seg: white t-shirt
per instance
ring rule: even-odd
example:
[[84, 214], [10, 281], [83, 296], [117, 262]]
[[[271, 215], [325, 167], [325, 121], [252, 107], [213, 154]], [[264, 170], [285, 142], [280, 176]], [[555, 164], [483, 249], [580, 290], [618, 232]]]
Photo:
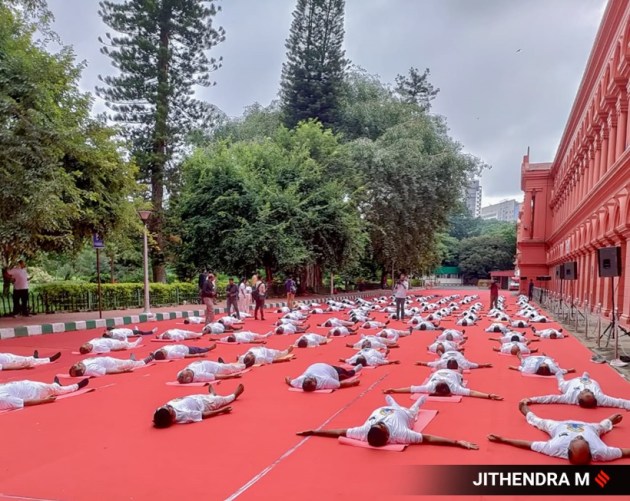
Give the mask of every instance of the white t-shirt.
[[323, 326], [326, 327], [340, 327], [345, 326], [352, 325], [352, 322], [346, 321], [333, 317], [331, 317], [324, 322]]
[[355, 349], [362, 349], [362, 345], [364, 341], [369, 341], [371, 345], [371, 348], [383, 348], [383, 349], [388, 347], [387, 338], [383, 338], [372, 336], [362, 336], [362, 339], [354, 344], [353, 347]]
[[545, 329], [543, 330], [538, 330], [536, 331], [536, 335], [542, 338], [546, 338], [548, 339], [550, 338], [552, 333], [556, 335], [556, 339], [560, 339], [564, 337], [563, 333], [555, 329]]
[[458, 368], [465, 369], [471, 369], [478, 368], [478, 364], [471, 362], [466, 359], [462, 353], [450, 350], [443, 353], [438, 361], [430, 362], [427, 365], [430, 367], [440, 369], [446, 369], [447, 365], [450, 360], [456, 360], [458, 364]]
[[194, 375], [193, 378], [193, 382], [207, 382], [215, 380], [217, 375], [226, 375], [235, 373], [244, 370], [245, 368], [244, 364], [240, 363], [232, 363], [222, 364], [218, 362], [210, 361], [197, 361], [188, 365], [184, 370], [188, 369], [192, 371]]
[[169, 339], [175, 341], [183, 341], [183, 340], [200, 338], [202, 335], [199, 333], [181, 329], [169, 329], [157, 337], [163, 339]]
[[494, 323], [485, 329], [485, 332], [491, 332], [503, 333], [507, 331], [508, 331], [508, 329], [505, 325], [498, 323]]
[[458, 351], [458, 344], [450, 341], [439, 341], [441, 342], [436, 342], [432, 344], [428, 347], [428, 350], [433, 353], [436, 353], [437, 348], [440, 343], [443, 347], [445, 351]]
[[[235, 337], [237, 343], [247, 343], [261, 339], [263, 336], [259, 335], [259, 334], [247, 331], [242, 331], [240, 332], [234, 332], [230, 335]], [[222, 342], [228, 342], [228, 338], [231, 336], [227, 336], [221, 339]]]
[[394, 296], [399, 299], [404, 298], [406, 298], [407, 294], [408, 287], [408, 283], [407, 281], [403, 281], [401, 282], [396, 284], [394, 288]]
[[34, 365], [32, 357], [25, 357], [11, 354], [7, 353], [0, 353], [0, 370], [2, 370], [3, 366], [14, 368], [19, 366], [26, 368], [31, 367]]
[[[276, 334], [280, 334], [287, 335], [294, 334], [297, 332], [297, 328], [294, 324], [286, 323], [288, 324], [283, 324], [280, 326], [276, 328], [275, 332]], [[282, 331], [279, 331], [281, 327]]]
[[115, 351], [127, 349], [129, 346], [129, 342], [115, 339], [107, 338], [96, 338], [89, 341], [89, 344], [92, 345], [92, 353], [106, 353], [111, 351]]
[[412, 393], [431, 393], [435, 392], [435, 387], [440, 383], [446, 383], [449, 387], [451, 394], [456, 395], [463, 395], [465, 396], [470, 394], [470, 390], [462, 385], [463, 380], [461, 375], [457, 372], [447, 369], [440, 369], [431, 375], [428, 382], [424, 385], [414, 386], [410, 388]]
[[174, 344], [170, 345], [165, 345], [159, 349], [166, 353], [166, 360], [182, 359], [189, 355], [190, 351], [188, 346], [179, 344]]
[[226, 326], [221, 323], [217, 322], [213, 322], [206, 325], [203, 330], [203, 333], [219, 334], [223, 334], [225, 331], [225, 327]]
[[565, 381], [561, 372], [557, 372], [556, 375], [562, 395], [548, 395], [529, 398], [532, 402], [545, 404], [552, 403], [578, 404], [578, 397], [580, 392], [584, 390], [590, 390], [594, 395], [597, 401], [598, 406], [607, 407], [616, 407], [630, 410], [630, 400], [608, 396], [603, 393], [600, 386], [597, 381], [593, 380], [586, 372], [580, 377]]
[[362, 324], [362, 328], [367, 329], [372, 329], [381, 328], [385, 327], [386, 324], [382, 322], [376, 321], [365, 321], [363, 325]]
[[316, 389], [336, 389], [340, 388], [339, 376], [334, 367], [328, 364], [322, 363], [315, 363], [308, 367], [304, 373], [297, 378], [292, 380], [290, 384], [293, 387], [298, 388], [302, 388], [302, 384], [305, 378], [312, 377], [316, 379], [317, 383]]
[[519, 369], [522, 372], [530, 374], [535, 374], [539, 367], [544, 363], [548, 365], [552, 375], [559, 371], [566, 372], [565, 370], [559, 368], [553, 359], [545, 356], [530, 356], [522, 360]]
[[[270, 364], [274, 362], [279, 355], [280, 355], [281, 351], [264, 347], [255, 347], [249, 349], [247, 353], [252, 353], [255, 358], [255, 364]], [[239, 362], [243, 363], [243, 360], [246, 354], [239, 357]]]
[[349, 364], [354, 365], [357, 363], [357, 359], [361, 356], [364, 357], [368, 366], [372, 366], [387, 365], [388, 363], [383, 353], [380, 352], [372, 348], [367, 349], [362, 349], [353, 356], [345, 360]]
[[425, 330], [429, 331], [436, 330], [436, 328], [434, 324], [428, 321], [422, 321], [414, 325], [414, 330]]
[[127, 338], [134, 335], [133, 330], [128, 328], [116, 328], [108, 331], [107, 333], [111, 338], [123, 341], [127, 341]]
[[323, 336], [313, 333], [308, 333], [301, 336], [296, 340], [296, 345], [300, 340], [305, 339], [307, 343], [307, 347], [313, 347], [321, 345], [327, 343], [328, 339], [327, 337]]
[[123, 360], [110, 357], [96, 357], [92, 358], [88, 358], [81, 361], [81, 363], [87, 368], [83, 376], [91, 376], [96, 377], [106, 375], [109, 371], [113, 371], [133, 367], [136, 363], [132, 360]]
[[452, 341], [457, 342], [462, 341], [464, 336], [465, 335], [456, 330], [452, 329], [449, 329], [445, 331], [435, 339], [438, 341], [449, 341], [449, 336], [452, 337]]
[[28, 289], [28, 276], [26, 268], [17, 267], [8, 271], [9, 275], [14, 279], [14, 290], [23, 290]]
[[524, 335], [514, 332], [508, 333], [510, 334], [505, 335], [500, 338], [502, 343], [506, 343], [513, 342], [511, 338], [515, 336], [519, 337], [517, 342], [521, 343], [525, 343], [526, 339]]
[[215, 404], [216, 399], [223, 397], [218, 397], [209, 394], [207, 395], [192, 395], [185, 397], [179, 398], [169, 401], [166, 405], [171, 406], [175, 411], [176, 416], [175, 421], [180, 424], [203, 421], [203, 412], [209, 410], [215, 410], [220, 406]]
[[423, 438], [421, 434], [412, 430], [413, 424], [410, 417], [403, 410], [388, 406], [376, 409], [362, 426], [358, 427], [350, 428], [346, 431], [346, 437], [356, 440], [367, 442], [368, 433], [371, 427], [379, 423], [384, 423], [389, 432], [388, 444], [415, 444], [422, 443]]
[[513, 347], [516, 346], [519, 348], [520, 352], [526, 354], [530, 353], [530, 350], [526, 344], [519, 342], [506, 342], [502, 344], [501, 349], [501, 353], [508, 354], [510, 354]]
[[347, 336], [351, 333], [348, 329], [348, 328], [341, 326], [343, 327], [336, 327], [332, 329], [329, 331], [331, 336], [338, 337], [343, 337]]
[[191, 316], [186, 318], [191, 324], [201, 324], [205, 322], [205, 318], [196, 316]]
[[600, 435], [612, 429], [613, 425], [609, 419], [605, 419], [598, 424], [588, 423], [577, 421], [557, 421], [537, 418], [531, 411], [527, 415], [527, 422], [550, 434], [551, 439], [547, 441], [534, 441], [531, 445], [531, 450], [554, 457], [568, 459], [568, 447], [571, 441], [578, 436], [582, 436], [589, 444], [592, 457], [594, 461], [607, 461], [622, 458], [622, 452], [620, 448], [607, 446], [601, 439]]
[[44, 383], [25, 380], [6, 383], [0, 385], [0, 410], [24, 408], [24, 401], [39, 400], [45, 398], [52, 394], [48, 389], [49, 385]]

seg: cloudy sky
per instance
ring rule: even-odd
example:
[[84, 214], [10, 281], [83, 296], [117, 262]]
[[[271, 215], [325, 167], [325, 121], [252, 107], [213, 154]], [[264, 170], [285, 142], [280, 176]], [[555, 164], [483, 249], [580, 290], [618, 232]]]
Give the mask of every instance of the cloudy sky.
[[[407, 72], [410, 67], [430, 68], [432, 83], [441, 90], [434, 102], [432, 111], [447, 118], [453, 138], [462, 144], [465, 150], [479, 157], [492, 168], [482, 174], [483, 206], [510, 198], [522, 199], [520, 188], [520, 166], [522, 157], [530, 146], [530, 159], [535, 162], [552, 161], [584, 70], [607, 0], [346, 0], [345, 43], [346, 56], [355, 64], [380, 77], [383, 82], [392, 83], [397, 74]], [[213, 75], [218, 85], [200, 94], [231, 116], [240, 116], [245, 107], [255, 102], [267, 105], [277, 96], [287, 37], [296, 0], [224, 0], [219, 2], [223, 9], [215, 21], [226, 29], [226, 41], [214, 49], [211, 55], [224, 57], [224, 66]], [[88, 63], [81, 83], [84, 90], [93, 91], [99, 74], [105, 75], [113, 72], [108, 58], [99, 53], [98, 37], [108, 30], [98, 16], [98, 0], [47, 0], [56, 20], [53, 26], [65, 43], [74, 46], [78, 59]], [[102, 110], [102, 103], [96, 102], [95, 110]]]

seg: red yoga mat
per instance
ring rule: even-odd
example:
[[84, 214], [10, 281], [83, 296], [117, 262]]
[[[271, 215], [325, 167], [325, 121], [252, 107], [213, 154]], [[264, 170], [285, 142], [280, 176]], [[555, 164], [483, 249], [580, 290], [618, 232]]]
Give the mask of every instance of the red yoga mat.
[[[356, 447], [377, 450], [381, 450], [401, 452], [405, 450], [408, 444], [389, 444], [383, 447], [375, 447], [371, 446], [366, 442], [361, 441], [345, 437], [339, 437], [338, 439], [339, 443]], [[418, 417], [413, 428], [415, 432], [421, 432], [432, 420], [436, 416], [438, 412], [437, 410], [420, 410]]]

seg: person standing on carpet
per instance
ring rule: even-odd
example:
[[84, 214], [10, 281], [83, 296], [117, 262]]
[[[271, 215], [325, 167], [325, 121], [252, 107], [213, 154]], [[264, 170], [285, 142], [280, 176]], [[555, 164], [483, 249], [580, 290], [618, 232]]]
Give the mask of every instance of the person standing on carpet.
[[54, 402], [57, 396], [77, 391], [88, 385], [89, 380], [85, 379], [76, 384], [61, 386], [56, 378], [54, 384], [25, 380], [0, 384], [0, 410], [20, 409], [26, 406], [30, 406]]
[[201, 299], [206, 309], [205, 316], [205, 320], [206, 324], [210, 323], [214, 321], [214, 299], [217, 295], [214, 280], [214, 274], [208, 274], [207, 278], [203, 284], [200, 294]]
[[0, 371], [5, 370], [17, 370], [31, 368], [40, 365], [52, 363], [61, 357], [61, 353], [59, 352], [48, 358], [40, 358], [37, 349], [32, 356], [22, 356], [9, 353], [0, 353]]
[[263, 279], [259, 279], [256, 283], [253, 289], [252, 293], [252, 297], [255, 302], [254, 318], [258, 321], [258, 311], [260, 314], [261, 320], [265, 321], [264, 314], [264, 307], [265, 301], [267, 294], [267, 288]]
[[119, 359], [111, 357], [101, 357], [87, 358], [73, 365], [69, 370], [70, 377], [79, 377], [83, 376], [90, 377], [99, 377], [108, 374], [116, 374], [130, 372], [138, 367], [142, 367], [150, 363], [154, 359], [154, 355], [152, 354], [140, 361], [133, 359]]
[[231, 395], [222, 396], [216, 395], [214, 388], [211, 386], [208, 388], [209, 394], [198, 394], [174, 399], [169, 401], [163, 406], [157, 409], [154, 414], [153, 421], [155, 428], [166, 428], [176, 423], [181, 424], [199, 422], [205, 419], [218, 415], [231, 412], [231, 407], [228, 405], [238, 398], [244, 391], [244, 386], [240, 383]]
[[300, 436], [315, 436], [336, 438], [344, 437], [368, 443], [371, 447], [382, 447], [389, 444], [403, 444], [407, 445], [426, 444], [452, 446], [475, 450], [479, 447], [471, 442], [449, 439], [432, 435], [422, 434], [413, 430], [420, 408], [426, 400], [426, 396], [418, 399], [410, 408], [400, 406], [391, 396], [386, 396], [387, 406], [374, 410], [362, 426], [353, 428], [332, 430], [308, 430], [296, 433]]
[[520, 401], [519, 408], [529, 424], [548, 434], [551, 438], [547, 441], [531, 441], [510, 439], [494, 434], [488, 435], [488, 439], [492, 442], [504, 444], [541, 453], [553, 457], [568, 459], [571, 464], [578, 465], [585, 465], [595, 461], [611, 461], [616, 459], [630, 457], [630, 448], [609, 447], [599, 438], [604, 434], [612, 430], [613, 426], [622, 420], [622, 416], [618, 413], [598, 423], [588, 423], [580, 421], [559, 421], [548, 419], [541, 419], [529, 410], [526, 401]]
[[324, 363], [315, 363], [308, 367], [302, 375], [294, 379], [286, 376], [285, 381], [290, 387], [301, 389], [305, 392], [311, 392], [316, 390], [329, 389], [338, 389], [352, 386], [356, 386], [360, 383], [358, 379], [351, 379], [358, 374], [362, 368], [361, 364], [356, 366], [350, 370]]
[[401, 274], [399, 278], [394, 285], [393, 290], [394, 295], [396, 304], [396, 318], [399, 320], [405, 320], [405, 306], [407, 294], [407, 291], [409, 287], [408, 283], [404, 274]]
[[296, 283], [290, 275], [285, 282], [285, 289], [287, 300], [287, 307], [292, 310], [294, 305], [295, 297], [297, 291], [297, 287]]
[[228, 280], [228, 285], [226, 288], [226, 297], [227, 315], [231, 315], [231, 310], [234, 309], [237, 319], [240, 320], [240, 314], [238, 302], [239, 296], [239, 286], [234, 283], [234, 280], [231, 276]]
[[497, 308], [498, 306], [499, 291], [497, 282], [493, 280], [490, 285], [490, 308]]
[[382, 392], [386, 394], [395, 393], [427, 393], [431, 395], [444, 397], [452, 395], [457, 395], [496, 400], [503, 400], [503, 398], [495, 394], [489, 394], [472, 390], [463, 386], [463, 378], [460, 372], [448, 369], [441, 369], [431, 374], [426, 384], [395, 389], [387, 389]]
[[251, 304], [251, 298], [252, 288], [248, 285], [246, 277], [243, 277], [240, 282], [239, 287], [239, 291], [238, 302], [239, 312], [249, 312]]

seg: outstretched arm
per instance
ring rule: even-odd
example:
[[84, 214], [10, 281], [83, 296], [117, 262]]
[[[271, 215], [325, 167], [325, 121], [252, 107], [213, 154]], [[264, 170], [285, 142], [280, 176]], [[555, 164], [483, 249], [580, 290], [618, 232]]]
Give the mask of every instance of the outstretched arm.
[[524, 440], [510, 439], [499, 436], [498, 435], [490, 434], [487, 438], [492, 442], [501, 443], [519, 448], [531, 450], [531, 446], [533, 442]]
[[384, 389], [383, 392], [384, 394], [401, 393], [412, 393], [411, 391], [411, 387], [405, 387], [407, 388], [388, 389]]
[[454, 440], [442, 437], [424, 434], [422, 434], [422, 443], [427, 444], [459, 447], [467, 449], [477, 450], [479, 448], [478, 445], [470, 442], [458, 440]]
[[215, 374], [215, 379], [223, 379], [240, 378], [241, 376], [242, 375], [237, 373], [235, 374]]
[[316, 436], [333, 438], [337, 438], [341, 436], [346, 436], [347, 429], [335, 429], [333, 430], [308, 430], [296, 433], [297, 435], [302, 436]]
[[472, 397], [488, 399], [495, 400], [503, 400], [503, 397], [500, 396], [495, 394], [490, 394], [473, 390], [470, 390], [470, 392], [468, 396]]
[[348, 380], [340, 381], [340, 388], [343, 388], [357, 386], [360, 384], [360, 380], [358, 379], [350, 379], [352, 380]]

